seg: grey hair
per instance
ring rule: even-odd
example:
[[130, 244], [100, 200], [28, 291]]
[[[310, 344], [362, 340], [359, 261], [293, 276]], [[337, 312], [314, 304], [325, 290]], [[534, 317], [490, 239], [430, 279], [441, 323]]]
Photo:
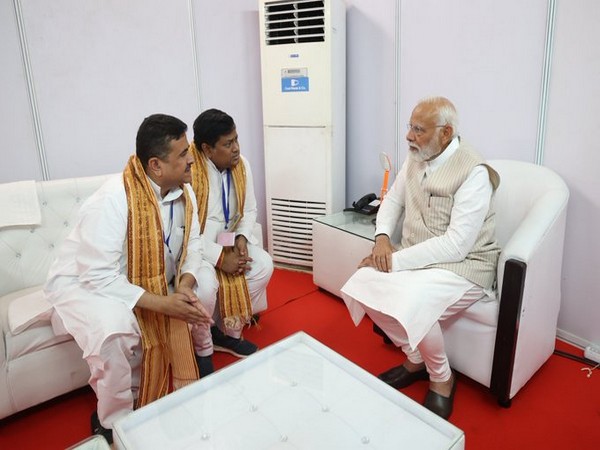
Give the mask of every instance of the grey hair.
[[458, 114], [454, 105], [447, 98], [439, 96], [433, 96], [422, 99], [419, 103], [419, 105], [428, 105], [434, 108], [437, 112], [437, 125], [448, 125], [452, 127], [453, 131], [452, 139], [459, 134], [458, 130], [459, 122]]

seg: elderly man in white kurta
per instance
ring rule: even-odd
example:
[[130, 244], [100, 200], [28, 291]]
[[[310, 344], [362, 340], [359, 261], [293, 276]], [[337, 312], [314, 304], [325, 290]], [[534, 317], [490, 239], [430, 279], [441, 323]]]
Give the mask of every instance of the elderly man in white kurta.
[[[492, 295], [499, 249], [495, 239], [494, 213], [492, 207], [493, 194], [499, 183], [499, 176], [472, 148], [458, 137], [456, 110], [450, 101], [441, 97], [424, 99], [414, 108], [408, 128], [409, 155], [381, 206], [377, 217], [375, 244], [372, 253], [361, 262], [359, 269], [342, 288], [343, 297], [356, 324], [367, 314], [407, 356], [406, 362], [383, 373], [378, 377], [396, 388], [406, 387], [416, 381], [429, 379], [431, 384], [423, 405], [446, 419], [452, 411], [456, 377], [451, 370], [444, 348], [444, 340], [439, 323], [487, 295]], [[400, 246], [394, 249], [390, 239], [404, 213]]]
[[194, 141], [191, 147], [195, 157], [192, 183], [198, 202], [199, 220], [202, 231], [205, 258], [213, 267], [203, 269], [200, 275], [198, 295], [208, 311], [214, 314], [215, 325], [211, 328], [212, 342], [206, 342], [202, 345], [196, 344], [196, 352], [200, 355], [209, 355], [214, 350], [227, 352], [242, 358], [254, 353], [258, 348], [255, 344], [243, 339], [242, 330], [255, 314], [267, 308], [266, 288], [273, 272], [273, 261], [269, 254], [257, 245], [252, 233], [257, 219], [257, 207], [250, 164], [241, 154], [236, 126], [231, 116], [217, 109], [208, 109], [198, 116], [193, 125]]
[[[112, 441], [111, 427], [115, 421], [133, 410], [134, 403], [147, 385], [149, 394], [148, 401], [167, 392], [169, 386], [158, 386], [169, 378], [173, 387], [183, 386], [198, 379], [189, 327], [212, 323], [211, 317], [201, 305], [193, 290], [202, 266], [207, 264], [203, 259], [194, 195], [189, 185], [193, 160], [185, 133], [187, 127], [181, 120], [157, 113], [145, 119], [138, 132], [136, 156], [131, 157], [124, 172], [111, 178], [83, 204], [78, 216], [78, 221], [60, 249], [56, 260], [51, 267], [45, 289], [46, 297], [53, 306], [52, 326], [57, 334], [67, 332], [72, 335], [82, 350], [91, 372], [90, 384], [96, 393], [98, 401], [97, 410], [92, 417], [92, 432]], [[175, 319], [179, 323], [169, 322], [172, 331], [175, 326], [182, 330], [181, 340], [158, 342], [158, 347], [169, 348], [172, 344], [183, 351], [152, 353], [160, 362], [141, 374], [141, 366], [146, 367], [146, 351], [141, 338], [145, 327], [137, 314], [141, 311], [156, 313], [159, 321]], [[149, 260], [140, 253], [151, 253], [150, 246], [155, 248], [157, 275], [161, 295], [131, 281], [132, 267]], [[133, 222], [150, 224], [147, 237], [137, 230]], [[137, 215], [136, 209], [145, 209], [149, 216]], [[153, 377], [157, 367], [161, 377]]]

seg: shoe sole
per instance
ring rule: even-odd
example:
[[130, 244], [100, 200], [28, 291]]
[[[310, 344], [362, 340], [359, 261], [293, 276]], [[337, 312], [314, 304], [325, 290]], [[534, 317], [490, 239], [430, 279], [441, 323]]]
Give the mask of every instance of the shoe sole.
[[231, 349], [226, 347], [223, 347], [216, 345], [213, 346], [214, 351], [216, 351], [228, 353], [236, 357], [241, 358], [246, 358], [251, 355], [245, 355], [238, 353]]

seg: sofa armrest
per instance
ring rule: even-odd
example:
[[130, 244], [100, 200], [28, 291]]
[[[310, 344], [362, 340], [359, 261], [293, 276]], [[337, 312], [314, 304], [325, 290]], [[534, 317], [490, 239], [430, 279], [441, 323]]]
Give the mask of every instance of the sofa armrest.
[[[569, 194], [565, 186], [564, 190], [554, 190], [548, 192], [538, 199], [503, 248], [498, 263], [498, 289], [501, 290], [504, 277], [504, 264], [509, 260], [521, 261], [527, 264], [543, 244], [548, 242], [549, 236], [556, 227], [564, 233], [564, 229], [566, 217], [566, 210]], [[556, 249], [562, 256], [563, 238], [557, 244], [561, 247]]]
[[500, 305], [491, 383], [492, 392], [498, 395], [499, 403], [504, 406], [510, 405], [510, 400], [549, 357], [554, 349], [557, 321], [561, 298], [561, 281], [563, 246], [566, 222], [566, 209], [569, 195], [566, 186], [562, 189], [550, 190], [538, 199], [505, 246], [501, 254], [498, 269], [498, 283], [500, 295]]
[[490, 388], [493, 394], [497, 396], [500, 406], [510, 407], [510, 389], [514, 364], [515, 351], [519, 328], [520, 310], [522, 306], [523, 293], [527, 266], [521, 261], [512, 259], [507, 261], [504, 266], [504, 276], [506, 281], [501, 293], [492, 369]]

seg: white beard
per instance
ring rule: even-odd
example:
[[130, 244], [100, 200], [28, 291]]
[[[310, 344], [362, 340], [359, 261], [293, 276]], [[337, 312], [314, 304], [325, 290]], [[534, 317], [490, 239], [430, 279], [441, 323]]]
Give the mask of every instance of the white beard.
[[[417, 162], [424, 162], [429, 160], [436, 156], [440, 153], [440, 148], [436, 145], [431, 143], [426, 146], [422, 148], [417, 147], [411, 145], [411, 149], [409, 150], [409, 154], [412, 159]], [[413, 150], [416, 149], [417, 151]]]
[[437, 143], [438, 136], [440, 131], [438, 128], [432, 138], [427, 145], [422, 148], [414, 144], [409, 144], [410, 149], [409, 150], [410, 157], [417, 162], [423, 162], [428, 161], [440, 154], [442, 149]]

